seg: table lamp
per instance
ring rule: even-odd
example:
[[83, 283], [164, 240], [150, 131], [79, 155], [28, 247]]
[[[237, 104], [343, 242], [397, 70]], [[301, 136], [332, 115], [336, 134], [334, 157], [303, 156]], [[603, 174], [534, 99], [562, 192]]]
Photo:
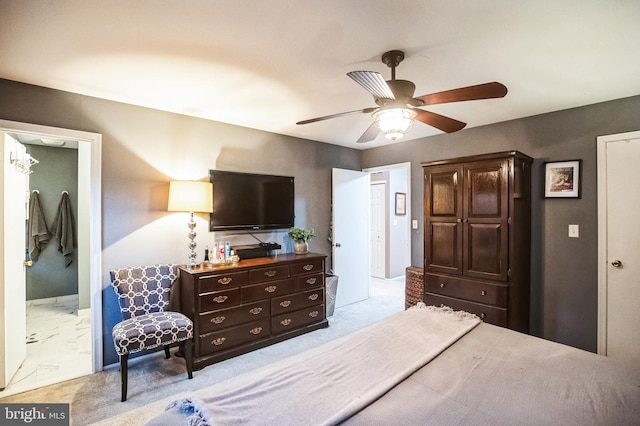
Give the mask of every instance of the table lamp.
[[196, 266], [195, 260], [197, 256], [195, 252], [196, 244], [194, 240], [196, 236], [195, 228], [196, 224], [194, 220], [194, 212], [206, 212], [211, 213], [213, 210], [213, 188], [212, 183], [207, 182], [189, 181], [171, 181], [169, 189], [168, 211], [181, 211], [190, 213], [190, 220], [188, 223], [189, 231], [188, 236], [190, 241], [188, 245], [190, 251], [189, 255], [190, 263], [187, 267], [192, 268]]

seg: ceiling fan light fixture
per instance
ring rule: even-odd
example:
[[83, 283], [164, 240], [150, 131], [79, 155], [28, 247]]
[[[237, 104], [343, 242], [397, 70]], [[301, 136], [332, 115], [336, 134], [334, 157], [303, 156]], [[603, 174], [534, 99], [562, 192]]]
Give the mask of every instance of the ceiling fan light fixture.
[[417, 114], [413, 109], [407, 108], [392, 108], [388, 109], [381, 109], [373, 114], [372, 117], [379, 129], [384, 133], [386, 138], [394, 141], [402, 138], [404, 134], [411, 128], [414, 123], [414, 119]]

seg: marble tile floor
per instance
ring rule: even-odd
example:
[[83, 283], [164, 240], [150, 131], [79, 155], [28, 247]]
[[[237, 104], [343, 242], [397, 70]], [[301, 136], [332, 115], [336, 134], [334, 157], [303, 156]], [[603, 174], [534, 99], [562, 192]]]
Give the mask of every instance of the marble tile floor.
[[24, 362], [7, 387], [0, 394], [0, 398], [28, 390], [92, 373], [90, 313], [89, 309], [78, 312], [78, 295], [71, 295], [52, 298], [27, 301], [26, 336], [27, 355]]

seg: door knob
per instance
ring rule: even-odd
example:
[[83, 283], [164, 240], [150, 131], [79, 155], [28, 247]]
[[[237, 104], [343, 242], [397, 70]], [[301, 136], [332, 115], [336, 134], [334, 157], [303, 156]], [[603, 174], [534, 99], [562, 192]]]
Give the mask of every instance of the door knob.
[[611, 265], [617, 268], [622, 268], [622, 266], [623, 266], [621, 261], [616, 259], [611, 262]]

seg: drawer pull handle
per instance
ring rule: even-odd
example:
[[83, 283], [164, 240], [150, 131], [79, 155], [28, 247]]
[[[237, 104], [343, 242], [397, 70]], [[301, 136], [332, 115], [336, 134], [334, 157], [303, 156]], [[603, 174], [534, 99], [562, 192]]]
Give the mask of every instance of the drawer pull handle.
[[213, 297], [213, 301], [217, 302], [218, 303], [224, 303], [228, 298], [228, 296], [224, 295], [220, 296], [218, 296], [214, 298]]
[[303, 269], [307, 271], [309, 271], [313, 269], [314, 267], [314, 265], [310, 264], [306, 264], [308, 265], [303, 266]]
[[444, 288], [445, 286], [445, 284], [444, 283], [440, 283], [440, 288]]
[[485, 313], [481, 313], [480, 316], [481, 319], [485, 319], [486, 315]]
[[251, 334], [256, 335], [261, 333], [262, 329], [262, 327], [256, 327], [250, 330], [250, 332]]
[[308, 299], [314, 301], [318, 299], [319, 295], [316, 293], [309, 295]]
[[264, 275], [270, 278], [274, 277], [277, 273], [278, 272], [274, 270], [270, 270], [265, 272]]
[[285, 308], [291, 305], [291, 301], [287, 300], [286, 300], [282, 302], [281, 301], [280, 306]]
[[216, 324], [220, 324], [226, 320], [226, 317], [222, 316], [218, 316], [211, 319], [210, 322]]
[[222, 285], [226, 285], [232, 282], [233, 278], [229, 277], [226, 277], [218, 279], [218, 283], [220, 283]]
[[271, 293], [275, 292], [277, 288], [277, 286], [269, 286], [265, 288], [265, 291]]
[[485, 290], [482, 290], [481, 293], [482, 296], [485, 296], [487, 294]]
[[219, 337], [221, 338], [214, 339], [211, 343], [216, 346], [219, 346], [223, 344], [226, 340], [226, 338], [224, 337]]
[[262, 308], [261, 307], [258, 307], [251, 309], [249, 312], [254, 315], [256, 315], [262, 312]]
[[315, 278], [309, 278], [306, 282], [310, 285], [311, 285], [315, 284], [317, 279]]
[[311, 311], [309, 314], [310, 317], [314, 318], [318, 316], [319, 314], [319, 312], [317, 311]]
[[290, 325], [292, 321], [291, 319], [285, 319], [280, 322], [281, 325], [286, 326]]

